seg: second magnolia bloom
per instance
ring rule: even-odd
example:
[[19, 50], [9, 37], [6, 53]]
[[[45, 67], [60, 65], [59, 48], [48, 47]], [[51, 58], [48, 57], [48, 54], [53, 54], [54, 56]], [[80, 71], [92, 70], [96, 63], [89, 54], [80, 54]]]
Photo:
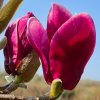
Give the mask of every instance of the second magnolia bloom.
[[8, 40], [8, 42], [4, 50], [5, 61], [4, 65], [5, 63], [5, 69], [9, 75], [10, 74], [14, 75], [18, 75], [22, 76], [24, 82], [26, 82], [30, 80], [31, 80], [38, 68], [40, 64], [38, 55], [36, 54], [34, 50], [31, 46], [27, 38], [27, 30], [28, 26], [27, 25], [28, 21], [32, 16], [34, 19], [34, 15], [31, 13], [26, 13], [28, 14], [23, 17], [17, 20], [10, 25], [9, 26], [6, 32], [6, 34], [5, 34]]

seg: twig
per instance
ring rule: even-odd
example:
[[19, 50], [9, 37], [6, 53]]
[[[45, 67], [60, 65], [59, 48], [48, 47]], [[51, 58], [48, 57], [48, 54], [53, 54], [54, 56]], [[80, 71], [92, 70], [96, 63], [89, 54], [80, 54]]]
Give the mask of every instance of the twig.
[[31, 96], [33, 97], [25, 97], [27, 98], [23, 97], [16, 97], [15, 95], [7, 94], [0, 94], [0, 100], [56, 100], [53, 98], [51, 98], [48, 96], [35, 97]]
[[0, 94], [0, 100], [24, 100], [24, 98], [22, 97], [15, 97], [14, 95], [6, 94]]

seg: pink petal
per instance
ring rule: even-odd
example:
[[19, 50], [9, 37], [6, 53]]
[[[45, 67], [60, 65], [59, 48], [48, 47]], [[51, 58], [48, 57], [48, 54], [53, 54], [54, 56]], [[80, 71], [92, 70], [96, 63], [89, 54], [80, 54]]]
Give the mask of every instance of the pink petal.
[[49, 12], [47, 24], [47, 31], [49, 39], [51, 40], [51, 39], [54, 34], [62, 24], [66, 21], [72, 16], [70, 12], [65, 8], [62, 6], [55, 3], [54, 3], [51, 8]]
[[[30, 12], [29, 11], [26, 15], [19, 19], [18, 26], [17, 31], [18, 29], [17, 35], [18, 33], [18, 48], [17, 61], [16, 63], [18, 64], [28, 53], [32, 51], [32, 49], [31, 45], [30, 45], [26, 35], [27, 27], [27, 23], [29, 19], [29, 18], [35, 16]], [[18, 67], [20, 66], [15, 66]]]
[[14, 62], [15, 64], [18, 52], [18, 43], [17, 32], [17, 28], [18, 20], [13, 23], [8, 27], [5, 35], [7, 36], [7, 41], [8, 39], [7, 44], [4, 50], [5, 62], [5, 68], [8, 73], [14, 72], [15, 73], [14, 71], [15, 67]]
[[27, 22], [29, 18], [35, 16], [30, 12], [29, 11], [26, 15], [19, 19], [18, 25], [18, 29], [19, 37], [21, 37], [24, 32], [27, 25]]
[[62, 81], [64, 89], [72, 89], [76, 86], [79, 81], [84, 70], [85, 66], [90, 58], [93, 52], [95, 45], [96, 38], [96, 34], [94, 24], [91, 18], [88, 14], [84, 13], [82, 13], [77, 15], [76, 15], [72, 17], [61, 26], [58, 30], [53, 37], [51, 41], [50, 48], [50, 68], [52, 75], [54, 79], [58, 78], [62, 79]]
[[44, 29], [40, 23], [35, 17], [31, 17], [28, 22], [27, 27], [27, 37], [30, 43], [33, 48], [38, 54], [42, 62], [42, 65], [45, 79], [49, 82], [51, 82], [52, 78], [52, 77], [49, 71], [50, 71], [49, 68], [50, 70], [49, 65], [49, 45], [50, 47], [49, 43], [46, 31]]

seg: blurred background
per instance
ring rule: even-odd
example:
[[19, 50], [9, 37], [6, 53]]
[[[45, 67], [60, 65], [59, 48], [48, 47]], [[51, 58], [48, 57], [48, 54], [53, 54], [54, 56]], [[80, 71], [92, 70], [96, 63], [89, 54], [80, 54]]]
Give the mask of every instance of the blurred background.
[[[55, 2], [62, 5], [68, 9], [72, 14], [76, 14], [82, 12], [86, 12], [90, 14], [94, 21], [96, 29], [96, 45], [95, 50], [91, 58], [87, 64], [83, 74], [80, 82], [75, 89], [76, 90], [70, 91], [66, 91], [64, 92], [62, 97], [61, 100], [100, 100], [100, 66], [99, 68], [100, 64], [100, 28], [100, 16], [99, 12], [100, 6], [100, 1], [98, 0], [94, 1], [88, 0], [67, 0], [22, 0], [24, 1], [12, 19], [11, 22], [26, 14], [28, 11], [33, 12], [36, 17], [38, 18], [45, 28], [46, 28], [47, 20], [48, 13], [52, 3]], [[31, 82], [28, 83], [28, 87], [29, 87], [27, 90], [19, 89], [13, 93], [16, 95], [23, 95], [27, 96], [27, 93], [29, 93], [28, 96], [31, 95], [38, 95], [46, 93], [49, 89], [49, 87], [45, 82], [43, 76], [42, 70], [42, 66], [41, 65], [36, 75]], [[4, 77], [6, 74], [4, 70], [4, 61], [3, 52], [1, 49], [0, 54], [0, 85], [3, 85], [5, 82], [6, 84]], [[4, 31], [2, 35], [0, 35], [0, 39], [4, 36], [5, 32]], [[8, 0], [4, 0], [4, 4], [7, 2], [8, 2]], [[3, 0], [0, 0], [1, 3]]]

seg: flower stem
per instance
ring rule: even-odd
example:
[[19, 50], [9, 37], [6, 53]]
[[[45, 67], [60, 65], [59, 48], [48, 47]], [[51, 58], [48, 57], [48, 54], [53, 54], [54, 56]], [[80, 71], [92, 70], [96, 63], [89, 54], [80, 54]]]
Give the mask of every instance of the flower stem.
[[1, 9], [0, 10], [0, 33], [5, 29], [10, 20], [13, 16], [18, 7], [21, 3], [23, 0], [9, 0], [7, 4]]

